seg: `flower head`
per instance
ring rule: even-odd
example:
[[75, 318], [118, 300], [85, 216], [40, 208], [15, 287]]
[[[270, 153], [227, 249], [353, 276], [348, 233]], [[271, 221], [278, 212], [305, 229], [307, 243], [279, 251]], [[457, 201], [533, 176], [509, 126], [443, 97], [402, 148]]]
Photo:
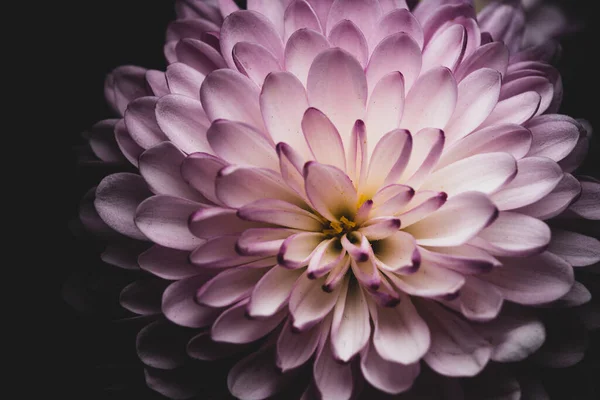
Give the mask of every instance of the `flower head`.
[[[581, 183], [570, 174], [583, 159], [588, 133], [583, 124], [557, 112], [563, 88], [557, 71], [540, 59], [540, 48], [515, 52], [482, 30], [470, 1], [423, 1], [412, 11], [400, 0], [281, 1], [249, 3], [249, 10], [235, 11], [231, 1], [221, 1], [222, 23], [212, 2], [180, 2], [180, 13], [196, 18], [174, 22], [165, 51], [171, 63], [165, 72], [145, 71], [145, 92], [127, 89], [130, 80], [114, 76], [107, 87], [124, 119], [112, 121], [119, 149], [141, 174], [123, 173], [107, 177], [97, 188], [95, 206], [105, 223], [124, 235], [156, 244], [138, 257], [141, 268], [174, 282], [164, 291], [162, 309], [167, 318], [183, 326], [207, 329], [190, 342], [196, 358], [218, 343], [226, 355], [260, 339], [262, 346], [235, 366], [229, 374], [229, 389], [239, 398], [265, 398], [277, 392], [304, 367], [312, 368], [313, 383], [323, 398], [350, 399], [360, 377], [379, 390], [393, 394], [409, 390], [423, 363], [445, 376], [475, 376], [490, 360], [513, 361], [526, 357], [543, 343], [543, 330], [522, 329], [521, 334], [505, 335], [516, 326], [502, 318], [503, 303], [531, 305], [550, 303], [569, 293], [574, 281], [573, 266], [588, 265], [600, 260], [600, 244], [596, 239], [548, 227], [547, 220], [567, 212], [598, 220], [597, 196], [600, 185], [595, 181]], [[509, 342], [519, 351], [497, 354]], [[142, 71], [126, 73], [142, 80]]]

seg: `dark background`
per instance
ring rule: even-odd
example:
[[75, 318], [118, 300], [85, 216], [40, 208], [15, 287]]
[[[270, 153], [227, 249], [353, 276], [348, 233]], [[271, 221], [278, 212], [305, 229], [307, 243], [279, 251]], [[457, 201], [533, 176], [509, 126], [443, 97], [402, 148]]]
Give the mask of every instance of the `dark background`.
[[[42, 373], [55, 376], [51, 393], [62, 399], [80, 398], [93, 399], [145, 399], [162, 398], [144, 390], [142, 367], [137, 360], [134, 346], [135, 328], [114, 329], [107, 321], [117, 315], [124, 315], [118, 308], [118, 290], [112, 289], [131, 280], [130, 274], [117, 272], [108, 279], [98, 258], [101, 249], [88, 240], [77, 238], [75, 225], [69, 222], [76, 218], [79, 200], [88, 189], [99, 182], [106, 172], [94, 165], [78, 166], [74, 149], [83, 144], [81, 133], [98, 121], [113, 116], [103, 99], [103, 83], [106, 75], [118, 65], [129, 64], [165, 70], [162, 48], [167, 23], [175, 18], [172, 1], [125, 0], [75, 1], [69, 5], [69, 17], [62, 22], [61, 29], [66, 34], [60, 44], [65, 49], [65, 64], [73, 67], [68, 76], [61, 77], [67, 102], [60, 105], [61, 118], [58, 145], [51, 165], [64, 187], [53, 195], [58, 203], [53, 216], [57, 219], [52, 257], [57, 260], [44, 284], [50, 294], [43, 304], [50, 319], [49, 329], [56, 334], [49, 345], [57, 355], [41, 365]], [[565, 91], [561, 113], [588, 120], [596, 127], [600, 127], [596, 80], [598, 65], [596, 61], [598, 22], [592, 20], [594, 5], [592, 1], [564, 2], [570, 13], [585, 24], [584, 32], [564, 38], [562, 58], [557, 66], [562, 73]], [[62, 289], [67, 279], [79, 279], [92, 288], [75, 296], [84, 309], [76, 310], [63, 300]], [[599, 142], [596, 137], [581, 173], [599, 177]], [[583, 365], [562, 376], [591, 376], [593, 365], [597, 365], [598, 345]], [[565, 393], [556, 399], [579, 399]]]

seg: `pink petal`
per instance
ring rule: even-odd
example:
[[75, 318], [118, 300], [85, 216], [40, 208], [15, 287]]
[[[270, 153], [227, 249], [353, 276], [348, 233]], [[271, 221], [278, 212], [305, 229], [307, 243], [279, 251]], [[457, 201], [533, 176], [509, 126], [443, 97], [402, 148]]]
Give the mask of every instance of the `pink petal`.
[[209, 278], [201, 275], [180, 280], [171, 284], [165, 291], [162, 298], [162, 310], [165, 316], [171, 321], [179, 325], [192, 328], [200, 328], [210, 325], [217, 317], [220, 314], [221, 310], [199, 305], [194, 300], [195, 291], [204, 284]]
[[401, 218], [401, 226], [405, 228], [421, 220], [440, 208], [447, 200], [448, 197], [446, 193], [431, 191], [417, 191], [414, 195], [409, 203], [404, 208], [401, 213], [395, 213]]
[[111, 163], [121, 163], [125, 161], [124, 157], [119, 148], [115, 136], [115, 125], [120, 121], [116, 119], [107, 119], [97, 123], [87, 132], [89, 144], [96, 157], [103, 161]]
[[309, 231], [321, 231], [323, 227], [323, 222], [312, 213], [292, 204], [278, 200], [264, 199], [249, 204], [241, 208], [238, 215], [242, 218], [251, 221], [263, 222], [291, 228]]
[[440, 267], [432, 263], [427, 260], [423, 259], [419, 269], [412, 274], [399, 276], [395, 274], [386, 272], [385, 275], [389, 278], [393, 285], [408, 294], [423, 297], [437, 297], [456, 293], [461, 288], [465, 281], [463, 275], [446, 268]]
[[474, 237], [493, 222], [498, 215], [498, 210], [486, 195], [476, 192], [464, 192], [449, 199], [441, 208], [429, 216], [405, 229], [409, 233], [415, 237], [419, 245], [430, 246], [460, 246]]
[[566, 231], [558, 229], [552, 229], [552, 237], [547, 251], [558, 256], [573, 266], [587, 266], [600, 262], [600, 240], [574, 232]]
[[251, 263], [255, 261], [264, 259], [264, 263], [259, 263], [256, 267], [260, 265], [267, 264], [263, 266], [275, 265], [275, 262], [270, 263], [268, 258], [264, 256], [249, 256], [241, 255], [237, 252], [236, 247], [238, 236], [234, 235], [230, 235], [211, 238], [205, 242], [194, 250], [189, 256], [192, 263], [201, 267], [210, 268], [226, 268]]
[[375, 49], [376, 46], [387, 37], [393, 34], [401, 32], [407, 33], [422, 49], [424, 40], [421, 26], [408, 9], [402, 8], [397, 8], [388, 12], [384, 10], [385, 15], [377, 22], [371, 35], [368, 39], [370, 49]]
[[277, 199], [301, 206], [305, 203], [283, 181], [280, 175], [271, 170], [255, 168], [231, 166], [220, 171], [215, 183], [216, 187], [216, 195], [220, 201], [232, 208], [240, 208], [255, 201], [263, 199]]
[[189, 251], [176, 250], [158, 245], [155, 245], [139, 255], [138, 260], [140, 268], [153, 274], [161, 278], [169, 280], [179, 280], [198, 275], [210, 276], [210, 274], [194, 265], [189, 262]]
[[180, 62], [176, 62], [169, 65], [165, 74], [170, 93], [185, 96], [195, 100], [199, 100], [200, 87], [206, 76], [191, 67]]
[[382, 40], [372, 52], [366, 71], [369, 88], [375, 88], [375, 85], [387, 74], [398, 71], [403, 74], [405, 86], [407, 92], [411, 89], [421, 70], [422, 61], [421, 50], [419, 46], [411, 36], [402, 32], [400, 32], [389, 36]]
[[[554, 88], [553, 86], [546, 77], [538, 76], [527, 76], [509, 81], [504, 81], [500, 95], [500, 100], [505, 100], [517, 95], [531, 91], [537, 92], [541, 97], [540, 104], [536, 112], [536, 116], [546, 111], [552, 102], [554, 94]], [[507, 79], [512, 77], [510, 71], [506, 76]]]
[[368, 343], [371, 332], [369, 312], [364, 294], [359, 284], [355, 281], [347, 289], [342, 291], [338, 299], [334, 310], [331, 331], [331, 342], [332, 352], [335, 358], [343, 362], [347, 362], [364, 348]]
[[501, 124], [477, 130], [471, 133], [444, 149], [444, 152], [436, 167], [438, 169], [460, 160], [474, 155], [495, 152], [505, 152], [511, 154], [514, 158], [518, 160], [524, 157], [528, 152], [531, 146], [532, 140], [532, 135], [530, 131], [520, 125], [510, 124]]
[[430, 40], [425, 47], [423, 53], [423, 63], [422, 74], [436, 67], [445, 67], [453, 71], [459, 63], [463, 56], [466, 48], [467, 40], [467, 31], [462, 25], [456, 24], [446, 28]]
[[340, 242], [336, 237], [328, 240], [321, 242], [315, 250], [309, 262], [307, 271], [308, 277], [312, 279], [321, 277], [329, 272], [341, 263], [345, 262], [346, 251], [340, 246]]
[[205, 241], [196, 237], [188, 230], [188, 218], [197, 210], [202, 206], [199, 203], [175, 197], [163, 195], [159, 195], [148, 198], [137, 207], [135, 218], [136, 227], [154, 242], [163, 246], [181, 250], [192, 250]]
[[232, 164], [262, 168], [278, 169], [279, 161], [273, 144], [265, 138], [265, 136], [246, 124], [224, 120], [218, 120], [213, 122], [206, 135], [209, 143], [215, 154], [224, 160]]
[[445, 142], [445, 137], [444, 132], [439, 129], [433, 128], [424, 128], [417, 132], [413, 137], [413, 149], [407, 166], [400, 180], [404, 182], [408, 186], [418, 189], [436, 165], [442, 153]]
[[266, 271], [264, 268], [258, 268], [236, 267], [221, 272], [199, 288], [196, 294], [196, 300], [199, 304], [217, 308], [229, 306], [238, 301], [247, 298], [256, 284]]
[[427, 325], [420, 316], [408, 296], [404, 296], [401, 300], [399, 305], [392, 307], [372, 307], [375, 330], [373, 336], [373, 344], [378, 354], [382, 359], [392, 363], [398, 363], [406, 365], [418, 362], [428, 351], [430, 344], [430, 331]]
[[285, 317], [286, 313], [281, 312], [269, 317], [262, 319], [252, 319], [246, 316], [246, 308], [247, 300], [239, 303], [233, 306], [222, 313], [213, 324], [211, 330], [211, 337], [214, 341], [239, 344], [242, 343], [249, 343], [259, 339], [269, 333], [277, 327]]
[[562, 213], [581, 193], [581, 185], [579, 181], [570, 174], [564, 174], [562, 179], [551, 193], [536, 202], [514, 211], [543, 220], [546, 220]]
[[391, 394], [398, 394], [409, 390], [420, 372], [420, 364], [418, 363], [407, 365], [391, 362], [384, 359], [369, 345], [368, 348], [361, 356], [361, 370], [364, 377], [368, 382], [376, 388], [384, 392]]
[[506, 99], [499, 102], [486, 120], [482, 123], [481, 127], [486, 127], [498, 124], [506, 124], [510, 123], [519, 125], [531, 119], [536, 113], [540, 105], [541, 97], [537, 92], [529, 91]]
[[259, 88], [247, 77], [236, 71], [226, 69], [222, 69], [213, 72], [205, 79], [200, 89], [200, 98], [206, 114], [211, 121], [218, 119], [225, 119], [247, 123], [262, 132], [264, 131], [264, 127], [259, 104]]
[[304, 174], [307, 194], [313, 207], [322, 215], [331, 221], [338, 221], [343, 215], [350, 220], [354, 219], [358, 197], [352, 182], [345, 173], [337, 168], [315, 162], [308, 162], [304, 168]]
[[501, 291], [492, 285], [475, 277], [467, 277], [465, 283], [461, 289], [458, 300], [460, 304], [460, 310], [466, 318], [476, 321], [488, 321], [497, 317], [503, 304], [504, 299]]
[[374, 26], [382, 14], [381, 7], [378, 0], [335, 0], [332, 5], [328, 17], [326, 27], [329, 34], [338, 22], [345, 19], [351, 21], [357, 25], [360, 30], [366, 37], [370, 36]]
[[285, 11], [284, 18], [284, 41], [287, 42], [291, 35], [301, 29], [306, 28], [320, 33], [323, 31], [316, 13], [309, 3], [304, 0], [293, 0], [288, 6]]
[[533, 140], [528, 156], [540, 156], [547, 157], [557, 162], [565, 158], [575, 147], [580, 136], [580, 134], [577, 122], [569, 117], [560, 115], [541, 115], [526, 123], [525, 127], [531, 130]]
[[320, 233], [306, 232], [300, 232], [289, 237], [282, 243], [278, 255], [278, 260], [279, 264], [291, 269], [298, 268], [308, 265], [311, 256], [318, 245], [326, 238], [324, 234]]
[[304, 28], [293, 33], [290, 37], [286, 45], [285, 52], [285, 66], [288, 71], [292, 73], [306, 86], [310, 67], [317, 55], [330, 47], [328, 40], [321, 34], [312, 30]]
[[449, 145], [467, 135], [481, 124], [493, 110], [497, 103], [501, 85], [501, 76], [499, 72], [488, 68], [484, 68], [476, 71], [459, 83], [458, 88], [458, 97], [455, 112], [445, 128], [445, 132]]
[[105, 97], [114, 110], [122, 116], [129, 103], [148, 94], [145, 84], [145, 74], [147, 70], [141, 67], [129, 65], [125, 65], [117, 68], [108, 75], [105, 82], [104, 91]]
[[164, 194], [191, 200], [200, 201], [204, 199], [184, 181], [180, 171], [185, 155], [170, 142], [164, 142], [145, 151], [139, 158], [139, 167], [140, 173], [144, 178], [152, 191], [157, 194]]
[[235, 68], [232, 52], [235, 45], [239, 42], [244, 41], [261, 45], [269, 51], [280, 61], [283, 57], [283, 45], [280, 34], [269, 20], [264, 15], [254, 11], [241, 10], [230, 14], [224, 21], [220, 31], [221, 52], [229, 68]]
[[119, 294], [119, 302], [122, 307], [131, 312], [141, 315], [152, 315], [159, 314], [161, 309], [160, 304], [161, 295], [169, 283], [158, 279], [139, 279], [124, 287]]
[[279, 165], [282, 177], [288, 186], [290, 187], [308, 203], [306, 196], [303, 174], [304, 159], [297, 151], [286, 143], [280, 142], [276, 147], [279, 158]]
[[119, 149], [131, 164], [137, 167], [138, 165], [138, 159], [144, 149], [135, 142], [129, 133], [127, 129], [123, 118], [116, 123], [114, 131], [114, 136]]
[[444, 191], [450, 196], [458, 194], [466, 191], [477, 191], [488, 194], [495, 192], [513, 179], [517, 172], [517, 164], [515, 159], [510, 154], [497, 152], [493, 153], [478, 154], [453, 163], [437, 171], [430, 175], [420, 189]]
[[213, 153], [206, 138], [206, 132], [210, 124], [203, 110], [200, 102], [180, 95], [168, 95], [161, 98], [158, 103], [156, 109], [156, 116], [157, 122], [168, 138], [170, 140], [183, 151], [187, 153], [200, 152]]
[[338, 286], [330, 293], [323, 291], [322, 286], [325, 280], [324, 278], [313, 280], [309, 279], [304, 273], [297, 281], [293, 287], [289, 301], [289, 311], [292, 315], [294, 328], [303, 331], [309, 329], [325, 318], [336, 304], [342, 285]]
[[[457, 99], [457, 86], [450, 70], [444, 67], [435, 68], [420, 76], [408, 93], [406, 97], [405, 107], [403, 117], [400, 126], [413, 132], [417, 132], [426, 127], [443, 129], [454, 112]], [[409, 88], [408, 79], [405, 74], [406, 84]]]
[[[364, 117], [367, 94], [367, 83], [363, 69], [356, 59], [346, 52], [340, 49], [334, 48], [322, 52], [314, 60], [309, 71], [307, 83], [307, 91], [310, 105], [324, 112], [332, 121], [337, 128], [346, 147], [350, 139], [351, 131], [355, 121]], [[339, 98], [344, 98], [345, 102], [340, 102]]]
[[304, 88], [298, 79], [288, 72], [274, 72], [268, 75], [264, 83], [260, 97], [260, 103], [263, 119], [268, 130], [275, 143], [284, 142], [291, 146], [295, 150], [299, 152], [302, 156], [306, 157], [310, 154], [301, 129], [301, 123], [304, 114], [308, 106], [308, 102]]
[[383, 76], [375, 85], [371, 92], [368, 104], [366, 119], [367, 130], [373, 143], [377, 144], [385, 134], [399, 127], [403, 115], [405, 95], [404, 82], [404, 78], [401, 73], [396, 71]]
[[253, 289], [247, 308], [248, 314], [252, 317], [260, 318], [272, 316], [286, 305], [292, 291], [294, 285], [302, 273], [302, 270], [290, 270], [279, 266], [275, 266], [268, 271], [258, 282]]
[[205, 331], [193, 337], [187, 344], [187, 354], [194, 359], [204, 361], [214, 361], [230, 357], [239, 353], [247, 349], [248, 345], [237, 345], [229, 343], [222, 343], [213, 341], [210, 337], [210, 332]]
[[490, 274], [480, 275], [482, 279], [497, 287], [505, 299], [521, 304], [532, 305], [546, 303], [560, 298], [570, 290], [574, 280], [572, 267], [559, 257], [548, 252], [526, 258], [520, 258], [500, 259], [504, 266], [494, 269]]
[[178, 61], [191, 67], [200, 73], [204, 76], [217, 69], [224, 68], [226, 67], [225, 61], [219, 52], [210, 45], [200, 40], [189, 38], [184, 38], [177, 43], [175, 50]]
[[419, 248], [422, 257], [427, 259], [428, 261], [463, 274], [478, 274], [490, 271], [492, 268], [500, 266], [500, 262], [486, 252], [486, 251], [470, 245], [460, 245], [462, 246], [445, 247]]
[[293, 329], [289, 319], [288, 319], [277, 340], [277, 366], [284, 372], [294, 369], [306, 363], [314, 353], [319, 342], [321, 327], [322, 326], [318, 325], [304, 332], [297, 332]]
[[455, 77], [458, 82], [460, 82], [472, 73], [481, 69], [490, 69], [498, 71], [503, 77], [506, 72], [509, 59], [509, 52], [506, 46], [500, 42], [493, 42], [484, 45], [478, 48], [471, 54], [466, 57], [459, 65], [455, 72]]
[[563, 173], [560, 167], [553, 161], [545, 157], [528, 157], [518, 161], [517, 164], [518, 173], [514, 179], [500, 190], [492, 195], [491, 198], [500, 210], [510, 210], [529, 205], [541, 199], [547, 195], [556, 187], [563, 177]]
[[514, 212], [502, 211], [494, 222], [489, 226], [479, 233], [478, 237], [471, 243], [490, 252], [494, 255], [513, 256], [521, 257], [538, 253], [544, 250], [550, 241], [551, 234], [550, 230], [545, 223], [537, 219], [521, 214]]
[[334, 0], [307, 0], [312, 7], [318, 17], [322, 27], [325, 28], [327, 20], [332, 4]]
[[438, 373], [447, 376], [474, 376], [482, 370], [489, 360], [492, 352], [492, 346], [473, 329], [471, 325], [457, 315], [450, 312], [432, 302], [420, 302], [419, 310], [423, 309], [423, 314], [431, 328], [431, 346], [429, 351], [423, 358], [431, 368]]
[[239, 218], [235, 210], [217, 207], [201, 208], [191, 215], [189, 221], [189, 229], [196, 237], [207, 239], [218, 236], [237, 234], [244, 232], [248, 229], [258, 227], [264, 225], [246, 221]]
[[230, 14], [240, 9], [234, 1], [235, 0], [218, 0], [218, 2], [221, 14], [224, 19], [226, 17]]
[[413, 138], [407, 130], [399, 129], [395, 129], [381, 138], [375, 147], [372, 154], [369, 166], [366, 187], [361, 187], [361, 193], [367, 194], [378, 191], [382, 186], [392, 184], [398, 181], [405, 171], [405, 168], [410, 164], [409, 159], [413, 150]]
[[366, 178], [369, 155], [368, 152], [368, 138], [365, 123], [361, 120], [356, 120], [351, 133], [350, 145], [348, 148], [348, 158], [347, 167], [348, 175], [361, 186], [364, 182]]
[[252, 80], [257, 85], [261, 87], [267, 75], [273, 71], [280, 71], [281, 67], [279, 61], [271, 52], [261, 45], [242, 41], [236, 44], [233, 49], [233, 58], [238, 70]]
[[328, 36], [329, 41], [333, 47], [338, 47], [346, 51], [350, 54], [364, 67], [366, 66], [369, 54], [367, 42], [365, 36], [353, 22], [347, 19], [345, 19], [338, 22], [329, 33]]
[[204, 153], [195, 153], [188, 156], [183, 162], [181, 168], [181, 174], [184, 180], [192, 187], [198, 191], [206, 198], [216, 204], [221, 204], [215, 193], [215, 182], [218, 172], [228, 164], [220, 158]]
[[384, 187], [377, 192], [373, 197], [374, 206], [370, 216], [374, 217], [395, 215], [401, 212], [404, 207], [411, 201], [415, 193], [413, 189], [404, 185], [393, 184]]
[[392, 235], [387, 237], [375, 245], [374, 252], [378, 262], [378, 267], [386, 270], [392, 272], [416, 271], [420, 265], [421, 259], [420, 254], [417, 248], [415, 240], [411, 235], [401, 231], [397, 231]]
[[146, 236], [136, 225], [134, 221], [135, 213], [138, 206], [143, 200], [152, 195], [145, 182], [141, 176], [129, 173], [117, 173], [104, 178], [97, 188], [95, 194], [94, 207], [98, 214], [106, 224], [118, 232], [132, 238], [140, 240], [145, 240]]
[[181, 349], [189, 337], [183, 329], [163, 319], [152, 322], [141, 329], [136, 336], [136, 347], [137, 355], [144, 364], [151, 367], [166, 370], [172, 370], [185, 364], [187, 360], [187, 355]]
[[401, 223], [399, 218], [391, 217], [380, 217], [371, 219], [362, 225], [358, 232], [360, 232], [371, 241], [376, 241], [384, 239], [392, 235], [397, 232], [400, 227]]
[[354, 381], [352, 375], [352, 370], [350, 364], [341, 364], [336, 361], [331, 352], [328, 341], [320, 352], [319, 351], [313, 367], [313, 374], [316, 386], [323, 399], [350, 400], [354, 388]]
[[600, 183], [591, 181], [581, 181], [581, 195], [576, 202], [569, 207], [569, 210], [581, 217], [593, 220], [600, 220], [600, 207], [597, 205], [600, 204]]
[[128, 131], [134, 141], [140, 146], [145, 149], [149, 148], [167, 139], [165, 135], [157, 123], [156, 118], [154, 114], [158, 99], [155, 97], [142, 97], [135, 100], [128, 105], [124, 115], [124, 120]]
[[274, 27], [279, 36], [283, 37], [284, 31], [284, 14], [287, 4], [289, 4], [289, 0], [278, 0], [272, 1], [267, 4], [261, 0], [249, 0], [247, 6], [248, 10], [255, 11], [267, 17]]
[[317, 109], [310, 107], [304, 114], [301, 124], [305, 139], [315, 160], [324, 164], [331, 165], [338, 168], [343, 171], [346, 169], [346, 158], [341, 136], [336, 128], [327, 116]]
[[295, 233], [299, 233], [299, 231], [292, 229], [270, 228], [252, 228], [244, 231], [239, 238], [236, 244], [236, 251], [242, 255], [263, 256], [273, 256], [277, 255], [285, 239]]

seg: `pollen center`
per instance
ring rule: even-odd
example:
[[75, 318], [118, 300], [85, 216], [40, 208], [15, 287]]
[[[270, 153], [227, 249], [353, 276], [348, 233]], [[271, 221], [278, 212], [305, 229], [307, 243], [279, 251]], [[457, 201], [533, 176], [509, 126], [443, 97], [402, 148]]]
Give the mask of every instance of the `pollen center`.
[[332, 221], [329, 223], [329, 227], [323, 230], [324, 234], [332, 236], [338, 236], [350, 232], [356, 228], [357, 224], [344, 216], [342, 216], [339, 221]]

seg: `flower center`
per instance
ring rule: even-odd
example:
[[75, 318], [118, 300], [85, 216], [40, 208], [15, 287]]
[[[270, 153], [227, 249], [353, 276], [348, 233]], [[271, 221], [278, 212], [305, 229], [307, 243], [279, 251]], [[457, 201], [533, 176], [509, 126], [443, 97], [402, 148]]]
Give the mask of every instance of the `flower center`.
[[354, 230], [358, 225], [344, 216], [342, 216], [339, 221], [332, 221], [329, 223], [329, 227], [323, 230], [323, 233], [327, 235], [332, 237], [341, 236]]

